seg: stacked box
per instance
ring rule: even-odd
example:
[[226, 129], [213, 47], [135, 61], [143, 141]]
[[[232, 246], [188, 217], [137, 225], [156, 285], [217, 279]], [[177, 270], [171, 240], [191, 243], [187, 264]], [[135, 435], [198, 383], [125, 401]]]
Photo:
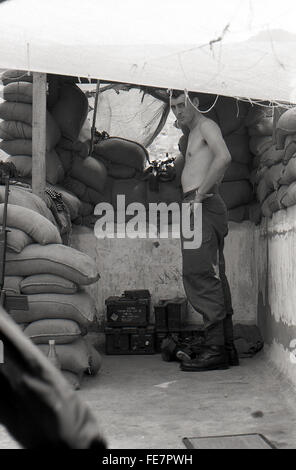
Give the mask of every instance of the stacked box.
[[154, 326], [149, 325], [150, 317], [150, 294], [148, 290], [133, 290], [129, 291], [124, 291], [123, 295], [110, 297], [105, 301], [106, 309], [106, 325], [105, 329], [106, 339], [106, 355], [115, 354], [125, 355], [146, 354], [153, 354], [155, 351], [155, 331]]
[[177, 337], [179, 341], [186, 342], [197, 336], [202, 336], [203, 327], [201, 325], [191, 324], [187, 324], [188, 314], [188, 309], [187, 298], [182, 298], [165, 299], [161, 300], [154, 306], [156, 337], [156, 345], [155, 343], [156, 352], [160, 353], [162, 341], [169, 336], [173, 336]]

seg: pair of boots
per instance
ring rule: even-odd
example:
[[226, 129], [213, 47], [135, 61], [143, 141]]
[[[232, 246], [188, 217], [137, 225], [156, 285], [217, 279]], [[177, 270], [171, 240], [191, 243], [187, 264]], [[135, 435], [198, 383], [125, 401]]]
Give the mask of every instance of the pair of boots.
[[[196, 357], [194, 359], [181, 350], [176, 353], [177, 358], [181, 361], [181, 370], [186, 371], [199, 371], [220, 370], [227, 369], [231, 366], [239, 366], [239, 361], [238, 354], [234, 345], [233, 338], [232, 336], [227, 338], [225, 334], [225, 322], [219, 322], [207, 329], [205, 343], [201, 347]], [[224, 337], [226, 337], [225, 344], [224, 341]]]

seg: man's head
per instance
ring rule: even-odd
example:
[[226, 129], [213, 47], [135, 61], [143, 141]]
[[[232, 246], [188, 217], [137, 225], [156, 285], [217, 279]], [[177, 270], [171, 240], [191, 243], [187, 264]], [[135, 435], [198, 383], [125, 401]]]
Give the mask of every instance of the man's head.
[[171, 108], [174, 114], [178, 121], [179, 126], [182, 127], [190, 125], [198, 113], [197, 109], [199, 104], [199, 100], [195, 93], [189, 92], [188, 95], [189, 99], [186, 98], [184, 91], [180, 90], [173, 90], [171, 96]]

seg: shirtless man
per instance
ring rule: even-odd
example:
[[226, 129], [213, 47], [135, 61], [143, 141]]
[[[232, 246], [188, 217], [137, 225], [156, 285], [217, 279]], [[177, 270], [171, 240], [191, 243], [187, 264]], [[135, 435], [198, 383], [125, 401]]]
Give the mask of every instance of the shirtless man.
[[182, 239], [183, 273], [183, 280], [185, 292], [190, 303], [203, 317], [205, 328], [205, 343], [200, 353], [195, 359], [183, 358], [180, 369], [187, 371], [197, 371], [223, 369], [239, 364], [238, 358], [233, 341], [232, 309], [230, 289], [225, 273], [225, 264], [223, 252], [224, 239], [228, 231], [227, 209], [218, 191], [218, 187], [231, 160], [230, 154], [217, 124], [198, 111], [199, 100], [193, 93], [189, 93], [189, 100], [182, 91], [173, 90], [171, 98], [171, 108], [176, 117], [180, 127], [189, 131], [185, 162], [181, 177], [181, 181], [184, 195], [184, 202], [202, 203], [202, 245], [197, 249], [185, 249]]

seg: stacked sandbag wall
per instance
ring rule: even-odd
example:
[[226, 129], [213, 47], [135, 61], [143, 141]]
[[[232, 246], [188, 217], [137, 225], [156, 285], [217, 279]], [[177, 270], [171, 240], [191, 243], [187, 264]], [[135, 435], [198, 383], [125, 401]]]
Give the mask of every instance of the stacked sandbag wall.
[[[260, 108], [256, 107], [251, 116], [252, 120], [249, 130], [251, 135], [250, 142], [250, 148], [258, 160], [258, 165], [254, 169], [252, 173], [252, 179], [256, 192], [257, 198], [261, 205], [262, 214], [267, 217], [271, 217], [274, 212], [296, 204], [295, 182], [296, 180], [296, 140], [295, 136], [296, 132], [296, 117], [295, 108], [285, 109], [279, 109], [280, 116], [276, 125], [275, 132], [273, 132], [273, 112], [272, 108]], [[257, 132], [255, 136], [254, 131]]]
[[[81, 171], [82, 165], [74, 165], [71, 171], [64, 181], [65, 188], [74, 193], [83, 203], [84, 207], [91, 206], [92, 212], [88, 214], [85, 212], [73, 222], [75, 223], [93, 226], [98, 218], [94, 213], [95, 206], [100, 203], [106, 203], [111, 204], [116, 215], [117, 211], [117, 195], [125, 195], [125, 207], [132, 202], [139, 202], [147, 206], [146, 187], [146, 181], [143, 180], [143, 172], [147, 164], [149, 157], [147, 150], [140, 144], [125, 139], [114, 137], [110, 137], [95, 144], [92, 156], [83, 161], [84, 171]], [[87, 163], [87, 170], [85, 166]]]
[[[7, 237], [7, 249], [5, 271], [5, 287], [7, 293], [27, 295], [28, 310], [12, 309], [10, 313], [15, 322], [22, 326], [25, 334], [29, 337], [47, 354], [48, 350], [48, 341], [54, 338], [62, 369], [77, 388], [84, 372], [92, 374], [97, 373], [100, 367], [100, 355], [83, 337], [96, 322], [96, 311], [93, 299], [83, 290], [83, 286], [91, 284], [97, 281], [99, 277], [95, 263], [89, 256], [70, 247], [62, 244], [58, 229], [54, 223], [54, 218], [43, 200], [24, 188], [11, 185], [8, 198], [7, 219], [8, 232]], [[3, 218], [5, 187], [0, 185], [0, 224]]]
[[[252, 186], [250, 183], [250, 169], [252, 162], [252, 155], [249, 149], [249, 138], [247, 128], [245, 122], [250, 108], [250, 104], [233, 98], [223, 96], [219, 96], [215, 103], [215, 96], [203, 94], [199, 96], [199, 109], [204, 112], [204, 116], [211, 119], [219, 125], [224, 139], [232, 158], [231, 164], [228, 168], [220, 185], [220, 193], [228, 209], [229, 220], [237, 222], [241, 222], [248, 219], [255, 221], [253, 216], [257, 209], [254, 200], [254, 194]], [[186, 129], [183, 129], [183, 135], [179, 142], [179, 149], [185, 157], [188, 139]]]
[[[32, 173], [32, 104], [33, 90], [32, 75], [28, 75], [25, 71], [13, 71], [9, 70], [2, 73], [1, 78], [3, 84], [2, 93], [2, 97], [4, 101], [0, 103], [0, 137], [2, 140], [0, 143], [0, 149], [7, 155], [6, 160], [12, 162], [16, 167], [20, 176], [27, 177], [31, 177]], [[60, 160], [55, 148], [61, 137], [61, 132], [58, 124], [50, 112], [47, 109], [46, 116], [46, 178], [49, 183], [54, 184], [62, 181], [64, 177], [64, 171]]]

